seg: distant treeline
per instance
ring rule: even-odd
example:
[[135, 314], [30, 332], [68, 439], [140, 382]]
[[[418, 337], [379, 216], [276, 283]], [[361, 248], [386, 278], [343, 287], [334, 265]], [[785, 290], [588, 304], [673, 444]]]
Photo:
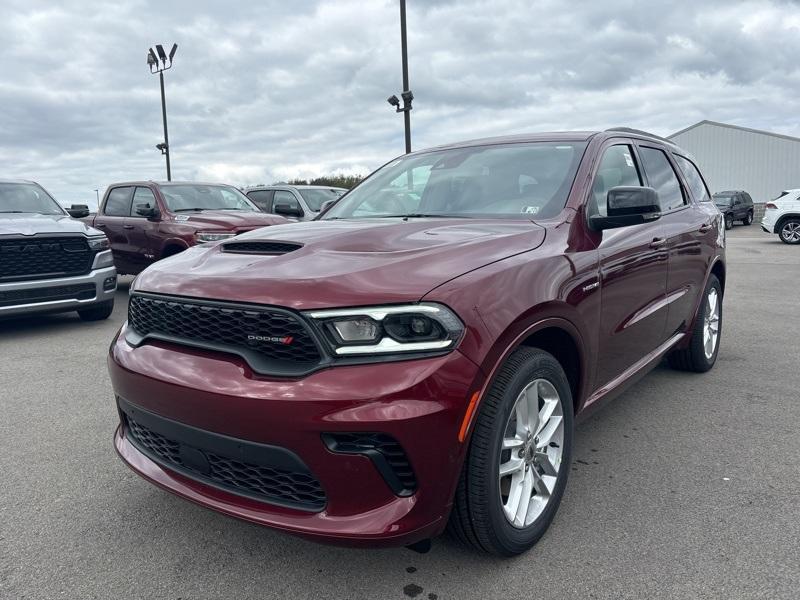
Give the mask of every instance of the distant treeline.
[[360, 175], [328, 175], [309, 180], [303, 179], [293, 179], [288, 182], [289, 185], [313, 185], [337, 187], [350, 189], [359, 183], [364, 177]]

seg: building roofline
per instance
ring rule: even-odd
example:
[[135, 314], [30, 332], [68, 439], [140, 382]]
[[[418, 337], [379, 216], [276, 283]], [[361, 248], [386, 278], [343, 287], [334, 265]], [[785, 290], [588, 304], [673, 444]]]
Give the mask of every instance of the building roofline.
[[800, 142], [800, 138], [778, 133], [735, 125], [734, 125], [705, 119], [667, 136], [667, 139], [671, 140], [675, 137], [705, 124], [752, 133], [755, 133], [792, 141]]

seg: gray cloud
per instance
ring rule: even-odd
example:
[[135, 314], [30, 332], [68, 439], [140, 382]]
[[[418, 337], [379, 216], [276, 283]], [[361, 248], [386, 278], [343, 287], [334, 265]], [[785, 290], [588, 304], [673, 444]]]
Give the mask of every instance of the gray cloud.
[[[246, 184], [337, 171], [366, 173], [402, 150], [402, 120], [384, 101], [400, 89], [398, 8], [395, 0], [316, 2], [147, 2], [142, 0], [63, 2], [4, 0], [0, 22], [0, 64], [4, 65], [0, 86], [0, 175], [38, 179], [63, 202], [87, 201], [114, 180], [164, 177], [163, 159], [153, 146], [162, 138], [158, 83], [145, 66], [145, 51], [151, 44], [179, 42], [175, 67], [165, 75], [175, 178], [217, 180]], [[800, 54], [800, 9], [796, 3], [771, 1], [641, 2], [623, 0], [559, 2], [551, 0], [436, 1], [408, 0], [411, 85], [416, 97], [412, 119], [415, 148], [480, 136], [539, 130], [592, 129], [625, 124], [665, 134], [706, 118], [800, 135], [797, 59]]]

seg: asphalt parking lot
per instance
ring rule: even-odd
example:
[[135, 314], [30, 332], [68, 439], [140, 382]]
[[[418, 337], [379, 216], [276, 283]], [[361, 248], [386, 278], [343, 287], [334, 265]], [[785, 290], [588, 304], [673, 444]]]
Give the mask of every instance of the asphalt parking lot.
[[706, 375], [679, 374], [662, 365], [619, 399], [578, 427], [575, 463], [562, 507], [550, 531], [530, 553], [510, 561], [475, 555], [445, 537], [435, 540], [432, 551], [424, 556], [405, 549], [357, 550], [319, 545], [221, 516], [172, 496], [139, 479], [117, 459], [110, 442], [117, 418], [104, 362], [108, 344], [125, 315], [128, 279], [123, 280], [113, 317], [104, 323], [83, 323], [73, 314], [0, 322], [0, 598], [320, 598], [343, 599], [422, 598], [797, 598], [800, 578], [800, 248], [787, 246], [753, 226], [729, 231], [729, 270], [720, 358], [715, 369]]

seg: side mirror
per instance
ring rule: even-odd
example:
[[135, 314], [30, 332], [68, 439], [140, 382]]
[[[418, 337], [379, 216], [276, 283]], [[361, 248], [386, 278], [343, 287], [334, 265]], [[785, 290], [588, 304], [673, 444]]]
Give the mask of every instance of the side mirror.
[[279, 200], [274, 203], [273, 209], [274, 213], [285, 216], [294, 217], [303, 217], [303, 212], [299, 205], [286, 200]]
[[339, 198], [334, 198], [336, 199], [332, 199], [324, 201], [321, 205], [319, 213], [322, 214], [324, 213], [335, 204], [338, 202]]
[[81, 218], [89, 216], [90, 212], [87, 205], [72, 204], [69, 209], [68, 207], [66, 210], [71, 217], [76, 218]]
[[592, 229], [597, 231], [634, 225], [655, 221], [661, 217], [660, 206], [657, 192], [651, 187], [635, 187], [619, 186], [609, 190], [607, 196], [607, 216], [595, 215], [589, 217], [589, 224]]
[[140, 216], [145, 217], [152, 219], [159, 218], [160, 214], [157, 208], [152, 207], [148, 204], [138, 204], [136, 207], [136, 214]]

